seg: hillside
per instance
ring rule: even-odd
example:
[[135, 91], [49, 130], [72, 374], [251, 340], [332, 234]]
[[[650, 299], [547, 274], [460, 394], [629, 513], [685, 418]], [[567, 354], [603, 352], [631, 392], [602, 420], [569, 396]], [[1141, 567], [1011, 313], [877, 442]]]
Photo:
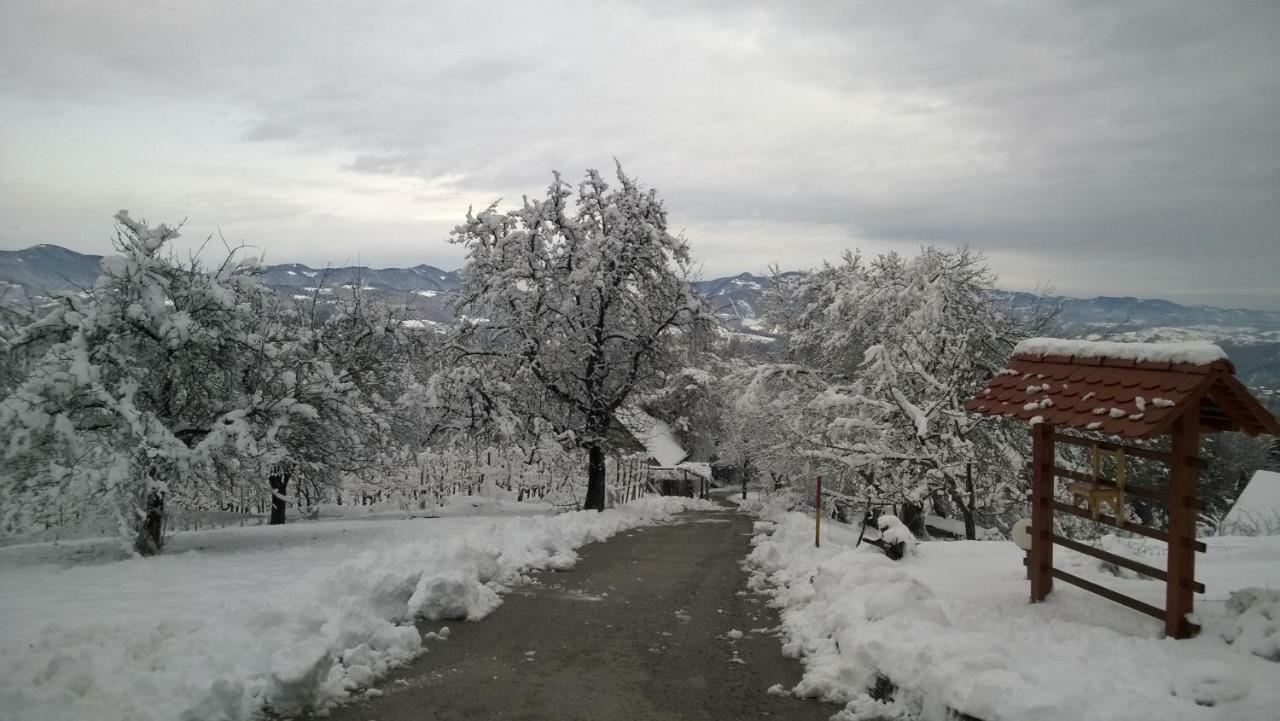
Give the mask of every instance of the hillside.
[[7, 286], [18, 286], [33, 294], [45, 295], [60, 291], [71, 291], [92, 285], [99, 273], [99, 262], [102, 256], [81, 254], [55, 245], [38, 245], [23, 250], [9, 251], [0, 249], [0, 288]]
[[[1146, 341], [1208, 340], [1219, 343], [1231, 355], [1241, 377], [1258, 388], [1280, 389], [1280, 312], [1184, 305], [1161, 299], [1103, 296], [1091, 298], [1048, 296], [1038, 301], [1060, 308], [1060, 334], [1071, 337], [1102, 335], [1119, 340]], [[298, 297], [339, 293], [356, 286], [392, 301], [407, 303], [421, 321], [446, 324], [453, 319], [447, 304], [449, 293], [458, 287], [459, 273], [428, 265], [378, 269], [355, 266], [316, 269], [302, 264], [280, 264], [263, 267], [264, 283]], [[82, 254], [54, 245], [41, 245], [18, 251], [0, 251], [0, 289], [5, 303], [25, 302], [28, 294], [39, 304], [41, 296], [90, 286], [97, 275], [100, 256]], [[765, 293], [772, 281], [766, 276], [745, 273], [694, 282], [694, 287], [710, 301], [714, 312], [730, 330], [756, 335], [769, 335], [762, 320]], [[1031, 293], [997, 291], [997, 298], [1016, 312], [1038, 300]]]

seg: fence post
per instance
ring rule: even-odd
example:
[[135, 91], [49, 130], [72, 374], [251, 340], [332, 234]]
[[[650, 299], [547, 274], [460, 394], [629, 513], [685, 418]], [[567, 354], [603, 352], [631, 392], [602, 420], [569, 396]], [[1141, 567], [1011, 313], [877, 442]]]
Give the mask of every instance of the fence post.
[[815, 548], [820, 547], [820, 533], [822, 509], [822, 476], [818, 475], [816, 483], [815, 522]]

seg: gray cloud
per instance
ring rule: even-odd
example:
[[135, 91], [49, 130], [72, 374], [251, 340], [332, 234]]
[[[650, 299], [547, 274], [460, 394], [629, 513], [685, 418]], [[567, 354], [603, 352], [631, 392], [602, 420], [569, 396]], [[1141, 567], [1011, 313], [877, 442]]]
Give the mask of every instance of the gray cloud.
[[[244, 231], [273, 235], [272, 256], [318, 261], [347, 241], [377, 253], [380, 262], [437, 262], [454, 252], [438, 240], [467, 204], [542, 191], [554, 167], [571, 176], [619, 157], [642, 181], [659, 188], [710, 273], [733, 272], [771, 258], [794, 268], [837, 256], [845, 245], [908, 249], [926, 243], [986, 247], [1010, 287], [1051, 281], [1061, 292], [1158, 294], [1193, 301], [1280, 307], [1280, 52], [1280, 5], [1273, 3], [830, 3], [442, 4], [94, 4], [44, 6], [5, 0], [0, 12], [0, 91], [18, 110], [0, 110], [0, 181], [43, 202], [57, 203], [59, 176], [95, 159], [62, 157], [49, 169], [26, 170], [29, 153], [7, 146], [42, 113], [62, 114], [81, 133], [91, 132], [100, 107], [121, 105], [162, 118], [179, 108], [187, 131], [160, 130], [179, 153], [185, 138], [199, 158], [224, 150], [237, 161], [166, 171], [161, 182], [141, 168], [119, 168], [123, 196], [193, 206], [149, 208], [151, 214], [198, 212], [206, 225], [245, 218]], [[19, 217], [0, 240], [7, 245], [62, 241]], [[149, 133], [124, 127], [101, 141], [146, 154]], [[84, 215], [84, 191], [38, 213]], [[403, 206], [364, 206], [358, 199], [402, 194]], [[7, 215], [38, 203], [0, 201]], [[416, 241], [403, 233], [413, 227], [434, 230]], [[376, 211], [426, 215], [378, 218]]]

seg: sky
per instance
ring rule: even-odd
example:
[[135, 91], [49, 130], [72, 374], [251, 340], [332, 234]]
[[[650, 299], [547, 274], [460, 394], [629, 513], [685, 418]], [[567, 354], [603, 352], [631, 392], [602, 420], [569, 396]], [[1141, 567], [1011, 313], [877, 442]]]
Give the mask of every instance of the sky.
[[240, 2], [0, 0], [0, 249], [54, 243], [85, 252], [108, 253], [113, 212], [122, 208], [154, 222], [183, 222], [189, 248], [212, 235], [261, 249], [268, 263], [460, 266], [461, 251], [446, 239], [468, 209], [544, 193], [555, 169], [576, 182], [588, 167], [610, 170], [614, 161], [666, 200], [672, 228], [686, 237], [705, 277], [814, 266], [847, 250], [913, 253], [925, 245], [982, 248], [1006, 289], [1167, 298], [1186, 303], [1280, 309], [1280, 3], [1185, 0], [1158, 2], [537, 2]]

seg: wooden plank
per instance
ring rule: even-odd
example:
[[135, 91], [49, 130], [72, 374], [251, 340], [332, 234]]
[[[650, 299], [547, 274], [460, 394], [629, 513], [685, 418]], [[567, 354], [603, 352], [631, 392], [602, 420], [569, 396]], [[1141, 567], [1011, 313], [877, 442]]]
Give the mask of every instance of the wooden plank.
[[[1089, 511], [1072, 506], [1064, 502], [1055, 500], [1053, 504], [1055, 511], [1069, 514], [1105, 525], [1163, 542], [1168, 543], [1168, 536], [1163, 532], [1145, 525], [1126, 521], [1123, 526], [1119, 525], [1114, 517], [1100, 513], [1098, 518], [1094, 519]], [[1199, 540], [1193, 542], [1194, 550], [1202, 553], [1207, 551], [1206, 545]]]
[[[1056, 544], [1114, 565], [1122, 567], [1152, 578], [1163, 581], [1167, 581], [1167, 571], [1161, 569], [1064, 537], [1054, 534], [1052, 539]], [[1203, 593], [1205, 589], [1203, 584], [1193, 581], [1193, 587], [1195, 591]]]
[[[1091, 474], [1070, 470], [1055, 466], [1052, 470], [1054, 475], [1064, 479], [1098, 484], [1106, 486], [1115, 487], [1116, 485], [1113, 481], [1101, 478], [1095, 480]], [[1168, 494], [1162, 491], [1126, 483], [1124, 490], [1126, 494], [1157, 501], [1163, 504], [1168, 505]]]
[[1193, 594], [1195, 555], [1191, 546], [1195, 539], [1196, 505], [1195, 501], [1197, 472], [1196, 463], [1199, 451], [1199, 426], [1197, 409], [1193, 408], [1183, 413], [1173, 427], [1173, 462], [1170, 474], [1170, 493], [1168, 533], [1169, 537], [1166, 594], [1166, 635], [1175, 638], [1188, 638], [1193, 631], [1186, 617], [1193, 611]]
[[1173, 454], [1169, 452], [1143, 448], [1126, 444], [1098, 440], [1062, 433], [1055, 433], [1053, 437], [1056, 441], [1089, 448], [1097, 447], [1107, 451], [1122, 451], [1128, 456], [1141, 457], [1166, 463], [1171, 463]]
[[1046, 424], [1032, 425], [1033, 446], [1032, 503], [1031, 582], [1031, 599], [1032, 603], [1043, 601], [1052, 590], [1052, 577], [1048, 570], [1052, 567], [1052, 548], [1054, 477], [1054, 453], [1053, 426]]
[[1049, 568], [1050, 572], [1053, 577], [1103, 597], [1132, 609], [1162, 620], [1166, 618], [1166, 614], [1164, 610], [1112, 590], [1056, 568]]

